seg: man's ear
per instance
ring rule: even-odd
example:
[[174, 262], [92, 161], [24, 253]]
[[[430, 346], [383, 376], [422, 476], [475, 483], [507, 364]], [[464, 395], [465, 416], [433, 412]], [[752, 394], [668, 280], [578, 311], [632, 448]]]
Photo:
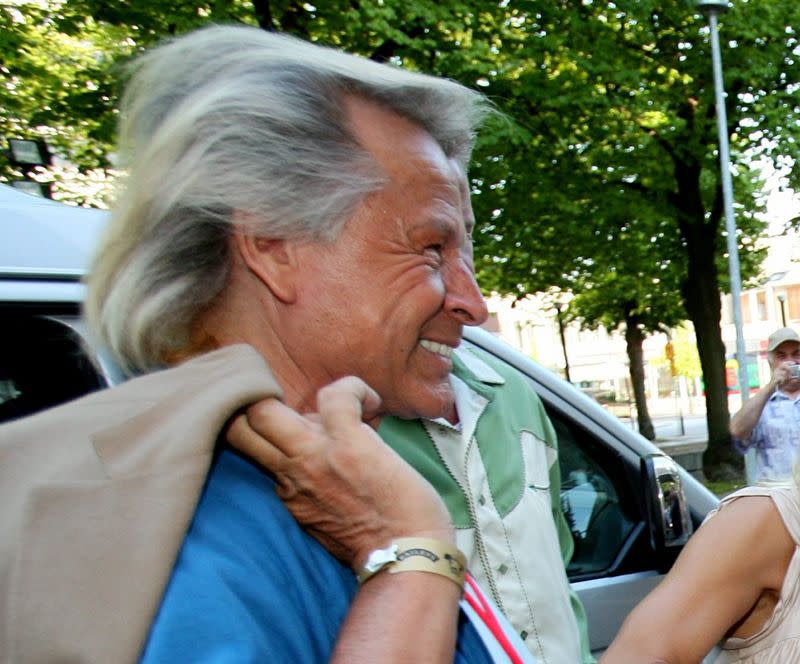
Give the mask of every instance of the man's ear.
[[297, 262], [293, 242], [283, 239], [273, 239], [255, 234], [245, 226], [240, 226], [234, 230], [233, 237], [234, 245], [243, 261], [254, 275], [264, 283], [277, 298], [285, 303], [292, 303], [296, 297]]

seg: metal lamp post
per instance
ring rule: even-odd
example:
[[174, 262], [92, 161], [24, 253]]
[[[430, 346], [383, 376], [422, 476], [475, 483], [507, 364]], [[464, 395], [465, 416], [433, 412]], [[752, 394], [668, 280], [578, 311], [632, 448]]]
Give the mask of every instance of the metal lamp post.
[[721, 174], [729, 259], [729, 268], [736, 340], [736, 354], [738, 366], [738, 378], [742, 403], [749, 397], [749, 381], [747, 373], [746, 350], [743, 332], [740, 294], [741, 290], [740, 265], [738, 251], [736, 225], [734, 213], [725, 99], [723, 86], [722, 67], [717, 22], [718, 14], [723, 13], [732, 6], [727, 0], [697, 0], [697, 8], [707, 16], [709, 23], [716, 105]]
[[[697, 8], [707, 16], [709, 23], [716, 105], [721, 174], [729, 259], [729, 268], [736, 340], [736, 353], [738, 368], [738, 379], [742, 404], [749, 398], [749, 379], [747, 373], [746, 350], [743, 331], [740, 292], [741, 288], [740, 269], [734, 212], [727, 125], [727, 120], [717, 19], [719, 14], [728, 10], [732, 5], [726, 0], [697, 0]], [[754, 452], [751, 448], [745, 456], [745, 470], [748, 483], [752, 484], [755, 477], [755, 463]]]

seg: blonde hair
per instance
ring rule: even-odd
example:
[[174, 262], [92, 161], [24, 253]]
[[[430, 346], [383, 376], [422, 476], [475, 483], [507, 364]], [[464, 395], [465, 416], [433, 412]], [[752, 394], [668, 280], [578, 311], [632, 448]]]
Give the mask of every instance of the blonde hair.
[[145, 53], [135, 64], [121, 105], [120, 154], [129, 174], [90, 271], [85, 312], [91, 328], [127, 371], [149, 371], [163, 366], [189, 344], [193, 322], [224, 288], [229, 272], [228, 239], [235, 209], [244, 213], [236, 218], [257, 219], [257, 231], [272, 238], [333, 239], [365, 195], [381, 188], [386, 180], [372, 158], [352, 136], [343, 107], [344, 96], [357, 95], [381, 104], [424, 127], [448, 155], [466, 167], [474, 143], [475, 129], [490, 107], [482, 96], [453, 81], [422, 75], [251, 27], [215, 26], [189, 33]]

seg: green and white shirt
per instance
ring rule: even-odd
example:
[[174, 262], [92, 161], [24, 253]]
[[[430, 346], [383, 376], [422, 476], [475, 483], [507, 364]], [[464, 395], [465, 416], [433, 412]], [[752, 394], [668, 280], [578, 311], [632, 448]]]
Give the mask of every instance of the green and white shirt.
[[384, 418], [378, 431], [383, 439], [435, 487], [450, 511], [457, 533], [458, 546], [466, 554], [471, 572], [505, 614], [532, 653], [544, 664], [592, 663], [583, 608], [568, 582], [565, 567], [573, 552], [573, 540], [560, 508], [560, 474], [557, 461], [557, 438], [540, 400], [522, 376], [479, 351], [459, 348], [454, 355], [454, 368], [451, 378], [459, 420], [457, 427], [443, 420], [403, 420], [391, 417]]

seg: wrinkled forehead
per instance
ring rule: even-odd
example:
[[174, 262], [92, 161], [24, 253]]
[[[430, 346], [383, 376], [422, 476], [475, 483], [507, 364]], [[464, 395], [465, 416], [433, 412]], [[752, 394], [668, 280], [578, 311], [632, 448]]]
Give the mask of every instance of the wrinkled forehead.
[[447, 156], [441, 146], [425, 128], [390, 109], [375, 102], [358, 97], [347, 97], [345, 104], [352, 133], [361, 146], [367, 150], [388, 180], [384, 194], [391, 190], [408, 204], [436, 207], [440, 204], [454, 212], [463, 219], [467, 232], [471, 232], [474, 222], [470, 201], [469, 186], [465, 169], [458, 159]]
[[456, 160], [449, 159], [440, 145], [424, 127], [378, 102], [351, 95], [344, 98], [344, 106], [350, 128], [355, 138], [376, 160], [388, 175], [402, 174], [412, 163], [418, 167], [431, 166], [444, 172], [456, 167], [458, 174], [463, 171]]

